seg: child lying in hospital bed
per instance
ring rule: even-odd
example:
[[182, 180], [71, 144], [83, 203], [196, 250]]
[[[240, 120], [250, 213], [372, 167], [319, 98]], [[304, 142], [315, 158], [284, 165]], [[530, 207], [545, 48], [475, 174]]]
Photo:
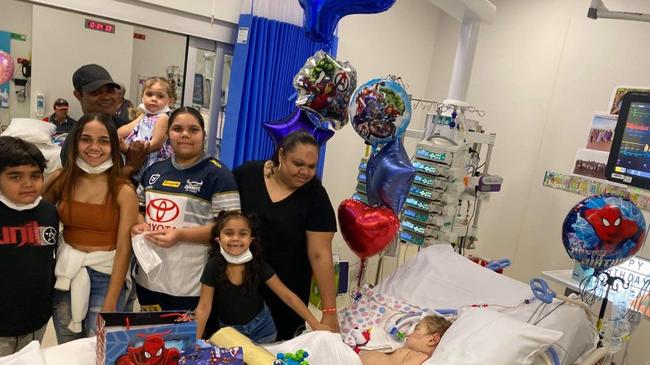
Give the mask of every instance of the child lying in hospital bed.
[[359, 354], [362, 361], [363, 365], [419, 365], [426, 361], [434, 352], [442, 336], [452, 323], [442, 317], [434, 316], [425, 316], [415, 327], [415, 329], [406, 339], [405, 345], [391, 353], [385, 353], [375, 350], [368, 351], [362, 350]]

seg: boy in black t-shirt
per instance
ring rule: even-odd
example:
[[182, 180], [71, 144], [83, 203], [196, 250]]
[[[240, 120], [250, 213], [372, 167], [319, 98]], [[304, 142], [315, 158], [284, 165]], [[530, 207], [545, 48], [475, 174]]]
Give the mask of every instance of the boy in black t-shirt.
[[42, 201], [40, 196], [43, 184], [43, 172], [46, 166], [45, 158], [35, 145], [14, 137], [0, 136], [0, 293], [4, 293], [0, 306], [0, 356], [5, 356], [15, 353], [33, 340], [41, 341], [52, 310], [51, 303], [54, 273], [54, 251], [57, 243], [59, 223], [55, 207], [46, 201]]

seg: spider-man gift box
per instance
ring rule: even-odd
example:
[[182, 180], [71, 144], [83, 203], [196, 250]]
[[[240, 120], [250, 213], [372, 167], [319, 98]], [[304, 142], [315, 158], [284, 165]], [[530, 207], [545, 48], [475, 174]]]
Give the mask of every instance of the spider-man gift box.
[[167, 312], [111, 313], [99, 313], [97, 324], [97, 365], [163, 365], [178, 364], [180, 352], [186, 349], [192, 348], [196, 341], [196, 323], [186, 314], [173, 311]]

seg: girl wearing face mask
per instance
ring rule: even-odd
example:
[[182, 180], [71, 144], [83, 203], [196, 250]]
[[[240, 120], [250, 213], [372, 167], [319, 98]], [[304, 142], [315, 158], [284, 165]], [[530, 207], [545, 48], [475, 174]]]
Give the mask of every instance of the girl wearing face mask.
[[221, 327], [228, 326], [233, 327], [257, 343], [270, 343], [275, 341], [277, 332], [270, 311], [266, 306], [259, 290], [259, 284], [263, 283], [315, 330], [333, 330], [319, 323], [300, 298], [284, 285], [272, 269], [263, 259], [254, 219], [234, 211], [221, 214], [212, 230], [212, 247], [209, 260], [201, 278], [201, 292], [199, 304], [196, 310], [197, 324], [197, 338], [204, 336], [209, 337]]
[[197, 110], [189, 107], [183, 107], [174, 111], [169, 118], [169, 140], [175, 154], [172, 158], [154, 163], [143, 175], [137, 192], [141, 208], [140, 223], [132, 228], [132, 235], [144, 233], [150, 247], [160, 257], [160, 267], [147, 272], [143, 269], [149, 266], [146, 262], [139, 263], [135, 271], [135, 277], [138, 300], [144, 310], [190, 310], [195, 309], [199, 299], [201, 273], [206, 264], [212, 223], [220, 211], [240, 210], [239, 196], [234, 178], [228, 169], [217, 160], [203, 154], [205, 134], [203, 118]]
[[121, 177], [121, 162], [117, 132], [112, 121], [105, 114], [93, 113], [85, 115], [79, 120], [67, 147], [68, 158], [62, 170], [55, 171], [48, 179], [43, 197], [56, 205], [63, 228], [63, 235], [59, 242], [55, 271], [56, 279], [53, 303], [54, 308], [53, 317], [57, 338], [59, 344], [83, 337], [96, 335], [96, 315], [100, 312], [122, 311], [125, 299], [125, 280], [131, 256], [130, 228], [137, 222], [137, 199], [135, 191], [128, 181]]

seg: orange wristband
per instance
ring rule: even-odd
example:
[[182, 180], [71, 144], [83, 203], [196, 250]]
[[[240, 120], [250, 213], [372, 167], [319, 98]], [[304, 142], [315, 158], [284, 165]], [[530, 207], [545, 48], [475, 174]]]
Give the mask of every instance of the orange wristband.
[[337, 309], [335, 308], [324, 308], [320, 311], [323, 313], [336, 313], [337, 311]]

